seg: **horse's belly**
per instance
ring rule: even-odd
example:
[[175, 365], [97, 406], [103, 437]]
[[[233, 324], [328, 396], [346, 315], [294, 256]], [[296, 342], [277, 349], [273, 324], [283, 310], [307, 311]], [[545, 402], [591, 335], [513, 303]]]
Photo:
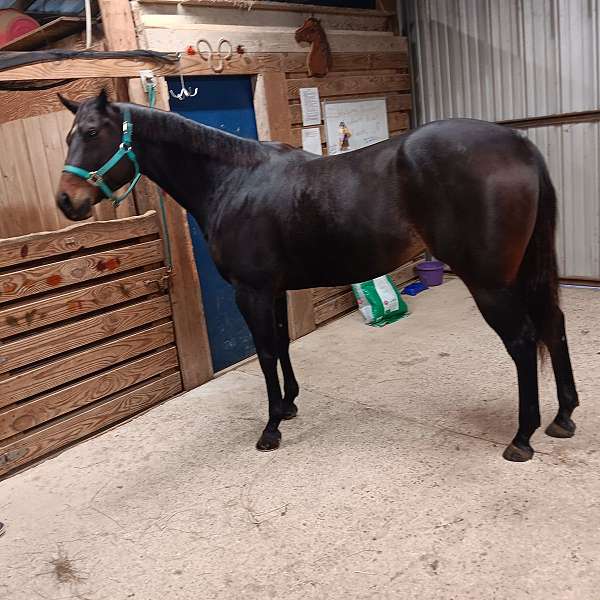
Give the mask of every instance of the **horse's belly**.
[[295, 256], [300, 259], [294, 268], [290, 269], [288, 280], [288, 289], [297, 289], [343, 285], [364, 281], [393, 271], [424, 251], [425, 245], [422, 239], [414, 229], [407, 229], [394, 235], [387, 231], [380, 236], [355, 237], [351, 240], [343, 239], [331, 239]]

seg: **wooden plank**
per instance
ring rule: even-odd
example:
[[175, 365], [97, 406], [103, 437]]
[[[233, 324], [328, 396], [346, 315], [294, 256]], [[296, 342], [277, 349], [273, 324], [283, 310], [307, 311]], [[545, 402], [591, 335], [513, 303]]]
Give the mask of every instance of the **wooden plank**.
[[68, 355], [17, 374], [0, 379], [0, 386], [2, 390], [0, 397], [0, 407], [4, 407], [71, 381], [110, 367], [139, 355], [156, 349], [174, 342], [173, 324], [169, 322], [153, 326], [85, 350]]
[[18, 37], [3, 45], [0, 45], [0, 51], [27, 51], [42, 47], [66, 36], [85, 28], [85, 17], [77, 17], [61, 16], [43, 25], [32, 31]]
[[98, 0], [103, 25], [103, 29], [108, 50], [133, 50], [138, 48], [138, 43], [134, 26], [130, 4], [128, 0]]
[[155, 263], [163, 262], [163, 245], [161, 239], [109, 250], [95, 254], [80, 256], [54, 263], [46, 264], [0, 275], [0, 304], [87, 281]]
[[337, 286], [335, 287], [330, 287], [312, 288], [312, 294], [313, 300], [316, 306], [322, 302], [349, 290], [351, 286]]
[[0, 177], [4, 179], [5, 195], [0, 201], [3, 215], [10, 214], [10, 219], [0, 218], [0, 238], [27, 231], [44, 230], [45, 224], [37, 203], [29, 200], [36, 197], [36, 192], [33, 172], [34, 168], [28, 155], [23, 124], [20, 120], [3, 124], [0, 128], [0, 148], [10, 148], [10, 152], [2, 151], [0, 159]]
[[[363, 94], [355, 96], [356, 99], [365, 99], [386, 96], [386, 103], [388, 112], [408, 111], [412, 110], [412, 96], [408, 94], [388, 93], [382, 94]], [[291, 119], [293, 124], [302, 124], [302, 118], [301, 107], [299, 103], [290, 104]], [[336, 96], [325, 96], [320, 99], [323, 100], [335, 100]]]
[[[332, 53], [332, 68], [328, 76], [333, 72], [360, 70], [369, 71], [375, 69], [399, 69], [409, 67], [408, 52], [378, 52], [374, 53], [356, 52]], [[282, 55], [282, 69], [287, 73], [306, 72], [306, 58], [296, 53], [291, 53]]]
[[56, 422], [18, 438], [13, 441], [0, 446], [0, 476], [14, 469], [62, 447], [71, 442], [84, 437], [98, 430], [150, 407], [177, 394], [182, 390], [180, 374], [174, 373], [143, 385], [136, 389], [100, 403], [71, 416], [64, 417]]
[[164, 295], [111, 311], [48, 330], [16, 341], [6, 343], [0, 346], [0, 373], [14, 370], [57, 355], [104, 339], [170, 316], [171, 308], [168, 295]]
[[22, 200], [32, 204], [37, 204], [38, 210], [44, 221], [44, 228], [55, 230], [60, 229], [63, 223], [59, 217], [60, 212], [57, 208], [55, 197], [56, 190], [53, 186], [43, 140], [42, 131], [44, 127], [43, 119], [35, 117], [21, 120], [25, 136], [24, 140], [32, 169], [32, 179], [36, 190], [35, 195]]
[[[175, 76], [181, 73], [188, 75], [215, 75], [208, 63], [197, 56], [182, 55], [180, 63], [160, 63], [154, 60], [138, 58], [88, 59], [71, 59], [22, 66], [0, 72], [0, 81], [122, 77], [138, 77], [141, 69], [152, 69], [156, 76]], [[306, 60], [309, 48], [301, 45], [297, 45], [288, 52], [274, 51], [251, 52], [248, 47], [243, 54], [234, 54], [231, 60], [226, 62], [223, 74], [255, 74], [267, 71], [304, 71], [306, 67]], [[364, 47], [367, 54], [370, 50], [357, 40], [346, 44], [347, 49], [339, 53], [334, 51], [334, 61], [337, 70], [344, 70], [339, 65], [345, 63], [350, 70], [358, 68], [351, 57], [347, 59], [343, 58], [343, 54], [353, 54], [357, 47]], [[397, 55], [406, 55], [405, 42], [393, 42], [400, 47], [387, 51], [376, 48], [370, 53], [382, 56], [389, 55], [393, 64]], [[381, 68], [387, 68], [387, 61], [382, 60], [376, 65]], [[405, 40], [394, 36], [388, 36], [384, 39]], [[177, 51], [186, 46], [178, 46]], [[356, 33], [355, 37], [362, 37]]]
[[175, 346], [159, 350], [147, 356], [131, 361], [92, 377], [8, 409], [0, 412], [0, 440], [25, 431], [52, 419], [107, 397], [178, 366], [176, 347]]
[[[265, 27], [276, 28], [299, 28], [312, 13], [308, 8], [303, 13], [291, 11], [270, 12], [248, 11], [233, 11], [221, 8], [214, 8], [191, 6], [154, 5], [150, 7], [146, 4], [141, 4], [139, 12], [141, 26], [166, 27], [177, 27], [184, 24], [198, 25], [217, 25], [223, 28], [229, 28], [242, 25], [255, 28], [258, 36]], [[323, 15], [320, 20], [322, 25], [328, 33], [338, 30], [351, 31], [365, 31], [378, 32], [391, 31], [389, 16], [373, 15], [369, 16], [347, 15], [334, 15]]]
[[283, 73], [268, 72], [258, 75], [254, 102], [257, 115], [257, 126], [260, 141], [279, 141], [287, 144], [292, 142], [291, 129], [291, 119], [287, 95], [286, 79]]
[[[276, 31], [257, 31], [255, 27], [233, 26], [187, 25], [183, 24], [176, 27], [158, 27], [144, 26], [144, 36], [147, 47], [154, 50], [170, 52], [180, 51], [190, 45], [195, 46], [198, 39], [207, 39], [213, 48], [217, 47], [220, 39], [225, 36], [235, 48], [242, 46], [246, 52], [296, 52], [303, 47], [296, 42], [294, 35], [294, 28], [280, 28]], [[395, 36], [390, 32], [353, 32], [329, 31], [327, 37], [332, 52], [354, 52], [359, 47], [365, 52], [407, 52], [406, 38]]]
[[351, 309], [356, 307], [356, 300], [352, 291], [350, 290], [327, 300], [315, 307], [315, 321], [318, 326], [334, 318], [343, 314]]
[[197, 7], [224, 8], [241, 12], [260, 11], [295, 12], [305, 13], [310, 8], [310, 16], [330, 14], [335, 14], [348, 16], [352, 15], [368, 17], [379, 16], [393, 16], [395, 12], [376, 9], [362, 9], [331, 6], [322, 6], [297, 3], [286, 3], [264, 0], [252, 0], [252, 2], [239, 2], [231, 0], [137, 0], [136, 4], [146, 7], [148, 11], [155, 7], [161, 5], [172, 5], [178, 7]]
[[313, 78], [291, 79], [287, 79], [288, 94], [288, 98], [293, 99], [299, 98], [299, 89], [307, 87], [318, 87], [320, 95], [325, 96], [344, 96], [348, 95], [395, 91], [402, 91], [410, 89], [410, 76], [406, 75], [398, 75], [374, 76], [366, 75], [364, 76], [354, 76], [343, 78]]
[[40, 90], [35, 92], [27, 91], [0, 91], [0, 105], [2, 109], [0, 113], [0, 123], [64, 110], [64, 107], [58, 98], [57, 93], [60, 93], [73, 100], [82, 101], [98, 94], [100, 90], [104, 88], [112, 95], [114, 91], [111, 79], [105, 78], [97, 79], [82, 79], [71, 81], [64, 85], [47, 90]]
[[[198, 386], [212, 378], [213, 370], [199, 281], [186, 211], [171, 198], [167, 196], [165, 208], [167, 226], [170, 232], [173, 269], [170, 280], [170, 294], [173, 318], [177, 339], [177, 345], [184, 389], [188, 390]], [[159, 209], [160, 203], [156, 186], [145, 180], [138, 185], [138, 190], [155, 209]], [[129, 82], [129, 92], [131, 100], [143, 104], [147, 104], [147, 98], [139, 79]], [[164, 79], [158, 79], [156, 107], [169, 110], [168, 89]]]
[[0, 339], [2, 339], [65, 320], [80, 317], [84, 314], [138, 298], [159, 291], [166, 282], [167, 268], [160, 268], [106, 282], [72, 291], [44, 297], [38, 300], [0, 310]]
[[[410, 124], [408, 113], [401, 113], [397, 112], [395, 113], [388, 113], [388, 128], [390, 132], [395, 131], [403, 131], [409, 128]], [[291, 131], [291, 143], [293, 146], [300, 147], [302, 146], [302, 127], [293, 127]], [[322, 143], [326, 143], [326, 134], [325, 125], [320, 125]]]
[[23, 263], [114, 243], [158, 233], [159, 229], [155, 211], [151, 211], [143, 215], [131, 217], [125, 220], [87, 223], [73, 225], [60, 231], [52, 232], [42, 232], [24, 236], [5, 239], [0, 239], [0, 268], [19, 265]]

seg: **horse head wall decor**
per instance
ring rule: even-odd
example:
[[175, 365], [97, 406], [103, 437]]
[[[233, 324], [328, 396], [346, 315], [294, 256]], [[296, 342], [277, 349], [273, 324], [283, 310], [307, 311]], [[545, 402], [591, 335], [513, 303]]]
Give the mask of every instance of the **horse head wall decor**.
[[313, 17], [309, 17], [305, 22], [295, 33], [295, 38], [297, 43], [306, 42], [311, 43], [311, 47], [307, 61], [308, 72], [310, 77], [322, 77], [326, 76], [332, 66], [332, 56], [326, 34], [319, 20]]

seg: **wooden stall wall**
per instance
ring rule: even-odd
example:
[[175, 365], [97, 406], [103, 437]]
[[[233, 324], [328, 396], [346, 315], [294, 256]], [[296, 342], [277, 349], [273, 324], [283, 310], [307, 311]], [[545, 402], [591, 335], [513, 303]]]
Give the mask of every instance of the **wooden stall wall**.
[[76, 225], [60, 231], [0, 240], [0, 424], [0, 476], [104, 427], [172, 396], [183, 390], [163, 254], [163, 245], [155, 212], [145, 215], [110, 221]]

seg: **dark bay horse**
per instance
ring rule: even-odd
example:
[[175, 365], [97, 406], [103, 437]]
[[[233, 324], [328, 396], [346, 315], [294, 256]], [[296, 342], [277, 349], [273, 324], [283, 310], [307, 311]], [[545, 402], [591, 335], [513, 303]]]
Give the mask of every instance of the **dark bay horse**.
[[[572, 437], [576, 427], [570, 416], [578, 403], [565, 332], [564, 317], [558, 303], [558, 280], [555, 247], [556, 197], [544, 160], [534, 145], [511, 129], [486, 122], [460, 119], [434, 122], [400, 136], [351, 153], [322, 158], [279, 143], [262, 143], [233, 136], [168, 112], [127, 104], [112, 104], [104, 93], [81, 104], [62, 99], [76, 117], [68, 138], [68, 163], [78, 172], [63, 173], [57, 196], [58, 207], [73, 221], [90, 217], [92, 206], [134, 178], [138, 167], [194, 216], [201, 227], [219, 271], [235, 288], [237, 302], [253, 335], [268, 394], [269, 420], [256, 446], [260, 450], [274, 450], [280, 445], [280, 421], [294, 417], [299, 389], [289, 357], [286, 290], [347, 284], [367, 280], [391, 271], [415, 255], [425, 245], [466, 283], [486, 321], [499, 335], [517, 368], [519, 399], [519, 430], [503, 454], [507, 460], [524, 461], [534, 456], [529, 438], [540, 425], [536, 348], [548, 348], [556, 378], [559, 411], [545, 433], [555, 437]], [[104, 192], [98, 186], [98, 175], [86, 177], [113, 158], [123, 139], [123, 123], [133, 123], [132, 151], [115, 162], [103, 176]], [[277, 369], [279, 359], [285, 379], [282, 394]]]

